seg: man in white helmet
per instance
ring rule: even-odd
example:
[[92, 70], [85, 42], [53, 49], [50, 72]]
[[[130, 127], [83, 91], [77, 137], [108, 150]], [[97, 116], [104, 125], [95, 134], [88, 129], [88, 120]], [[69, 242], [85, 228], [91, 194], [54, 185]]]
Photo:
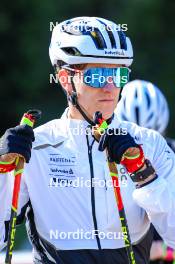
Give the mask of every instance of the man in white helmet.
[[[34, 263], [83, 264], [105, 264], [148, 263], [152, 237], [149, 223], [152, 223], [170, 246], [175, 247], [175, 199], [174, 188], [175, 158], [173, 153], [164, 140], [158, 133], [138, 126], [132, 123], [122, 124], [113, 113], [116, 107], [122, 87], [128, 81], [129, 71], [133, 55], [131, 41], [121, 32], [116, 24], [105, 19], [92, 17], [80, 17], [62, 22], [54, 28], [49, 51], [51, 60], [59, 80], [67, 96], [69, 105], [60, 119], [53, 120], [35, 129], [33, 133], [29, 126], [19, 126], [7, 130], [1, 140], [0, 149], [1, 161], [0, 165], [1, 171], [8, 172], [0, 175], [0, 199], [2, 206], [0, 213], [0, 244], [1, 248], [6, 245], [9, 220], [9, 210], [11, 202], [12, 171], [15, 155], [22, 155], [27, 162], [22, 180], [18, 214], [18, 224], [23, 220], [26, 211], [28, 233], [34, 249]], [[97, 142], [90, 130], [95, 124], [94, 115], [97, 111], [101, 112], [109, 127]], [[117, 164], [118, 175], [121, 192], [120, 199], [116, 201], [114, 189], [112, 183], [105, 149], [107, 149], [108, 160]], [[130, 237], [126, 233], [126, 225], [121, 227], [121, 222], [127, 220], [132, 245], [132, 249], [130, 243], [125, 246]], [[118, 213], [124, 205], [126, 217]], [[133, 153], [137, 149], [137, 156]], [[12, 153], [16, 153], [11, 159]]]
[[[164, 136], [167, 142], [171, 149], [175, 152], [175, 140], [170, 138], [165, 137], [167, 128], [169, 121], [169, 109], [167, 101], [161, 90], [156, 86], [150, 82], [142, 80], [134, 80], [127, 83], [122, 91], [121, 99], [117, 106], [115, 112], [117, 116], [120, 120], [125, 121], [136, 123], [137, 125], [156, 130]], [[175, 260], [175, 251], [169, 247], [168, 248], [159, 235], [155, 229], [154, 234], [154, 239], [151, 250], [151, 261], [150, 263], [154, 264], [173, 263], [173, 260]]]

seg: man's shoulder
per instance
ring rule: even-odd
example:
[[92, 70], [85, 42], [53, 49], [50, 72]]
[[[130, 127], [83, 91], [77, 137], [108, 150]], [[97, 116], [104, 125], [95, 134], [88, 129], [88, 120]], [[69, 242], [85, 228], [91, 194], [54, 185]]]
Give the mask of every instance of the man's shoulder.
[[49, 132], [51, 130], [56, 129], [60, 129], [62, 126], [64, 122], [62, 119], [56, 119], [49, 121], [39, 126], [34, 129], [35, 134], [37, 134], [45, 132]]
[[151, 144], [164, 144], [165, 142], [165, 141], [162, 135], [158, 132], [154, 130], [143, 127], [140, 126], [134, 123], [126, 121], [120, 121], [119, 127], [126, 130], [128, 134], [129, 132], [130, 134], [138, 144], [146, 144], [146, 143], [150, 145]]
[[56, 144], [60, 142], [65, 140], [67, 137], [66, 129], [66, 125], [63, 119], [54, 119], [34, 129], [35, 139], [35, 141], [33, 145], [34, 148], [41, 145], [45, 144], [49, 144], [51, 145]]

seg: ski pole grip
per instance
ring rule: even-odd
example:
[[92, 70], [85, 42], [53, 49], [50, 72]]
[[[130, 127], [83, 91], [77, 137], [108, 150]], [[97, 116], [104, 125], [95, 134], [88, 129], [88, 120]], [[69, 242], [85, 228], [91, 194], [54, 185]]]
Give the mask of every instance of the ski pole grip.
[[108, 127], [108, 125], [104, 118], [102, 117], [102, 113], [99, 111], [98, 111], [94, 113], [93, 120], [95, 124], [95, 125], [92, 130], [93, 133], [95, 138], [96, 138], [97, 141], [99, 141], [101, 136]]
[[[93, 133], [96, 139], [99, 141], [102, 133], [104, 133], [104, 132], [108, 127], [108, 125], [104, 118], [102, 117], [102, 113], [99, 111], [95, 112], [95, 113], [93, 117], [94, 122], [96, 125], [97, 126], [93, 127]], [[129, 159], [132, 159], [133, 156], [141, 154], [140, 153], [140, 149], [137, 147], [131, 147], [127, 149], [123, 155], [122, 160], [126, 157]]]
[[[41, 118], [41, 111], [36, 109], [32, 109], [34, 110], [29, 110], [25, 113], [24, 114], [21, 120], [20, 125], [26, 125], [24, 124], [28, 125], [33, 128], [35, 121]], [[24, 159], [23, 157], [19, 157], [19, 161], [17, 162], [16, 169], [20, 169], [24, 166], [23, 162], [24, 164]]]
[[21, 120], [20, 125], [22, 125], [26, 124], [30, 126], [31, 127], [33, 127], [36, 120], [40, 119], [41, 115], [41, 111], [40, 110], [34, 109], [35, 110], [30, 110], [25, 113], [24, 114]]

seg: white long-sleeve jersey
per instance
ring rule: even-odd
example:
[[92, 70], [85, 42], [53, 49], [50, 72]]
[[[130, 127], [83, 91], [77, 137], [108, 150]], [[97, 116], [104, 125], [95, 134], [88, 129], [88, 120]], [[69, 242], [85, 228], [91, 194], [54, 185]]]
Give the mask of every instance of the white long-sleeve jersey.
[[[33, 222], [29, 224], [29, 228], [33, 229], [33, 223], [35, 226], [35, 230], [39, 236], [46, 240], [58, 249], [97, 249], [100, 247], [104, 249], [111, 249], [124, 247], [124, 241], [114, 192], [110, 176], [105, 153], [98, 150], [98, 142], [94, 141], [92, 136], [89, 130], [85, 132], [85, 129], [88, 125], [86, 121], [67, 119], [66, 114], [64, 114], [61, 119], [57, 119], [49, 122], [35, 129], [35, 136], [30, 163], [25, 165], [25, 170], [22, 178], [19, 202], [18, 214], [21, 215], [25, 208], [29, 200], [33, 210]], [[175, 248], [175, 156], [161, 135], [155, 131], [140, 127], [133, 123], [125, 122], [119, 122], [115, 115], [110, 127], [120, 128], [125, 128], [139, 145], [141, 143], [146, 158], [150, 160], [157, 173], [158, 177], [155, 181], [139, 189], [136, 188], [125, 168], [121, 165], [117, 165], [122, 196], [131, 238], [133, 244], [138, 242], [147, 233], [151, 221], [156, 229], [168, 245]], [[13, 173], [0, 175], [0, 248], [4, 248], [5, 242], [6, 230], [5, 226], [10, 217], [10, 212], [13, 184]], [[27, 213], [30, 219], [31, 214]], [[98, 232], [98, 236], [93, 234]]]

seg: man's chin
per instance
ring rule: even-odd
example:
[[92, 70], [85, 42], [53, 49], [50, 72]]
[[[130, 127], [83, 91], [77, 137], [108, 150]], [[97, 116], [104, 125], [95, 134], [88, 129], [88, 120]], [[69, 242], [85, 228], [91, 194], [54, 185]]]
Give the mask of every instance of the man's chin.
[[106, 120], [110, 118], [113, 114], [113, 111], [107, 111], [109, 112], [101, 111], [102, 115], [102, 117]]
[[109, 105], [104, 107], [98, 107], [100, 108], [96, 111], [100, 111], [101, 112], [104, 119], [109, 119], [113, 114], [116, 107], [114, 104], [113, 105]]
[[97, 111], [102, 113], [102, 117], [106, 120], [110, 118], [111, 118], [112, 114], [113, 116], [114, 110], [115, 109], [108, 109], [106, 110], [105, 108], [105, 110], [99, 107], [100, 108], [96, 108], [93, 113], [91, 111], [91, 116], [93, 117], [95, 113], [96, 111], [97, 113]]
[[109, 116], [109, 114], [107, 115], [103, 115], [103, 118], [106, 120], [110, 118], [112, 118], [110, 117], [114, 114], [112, 112]]

